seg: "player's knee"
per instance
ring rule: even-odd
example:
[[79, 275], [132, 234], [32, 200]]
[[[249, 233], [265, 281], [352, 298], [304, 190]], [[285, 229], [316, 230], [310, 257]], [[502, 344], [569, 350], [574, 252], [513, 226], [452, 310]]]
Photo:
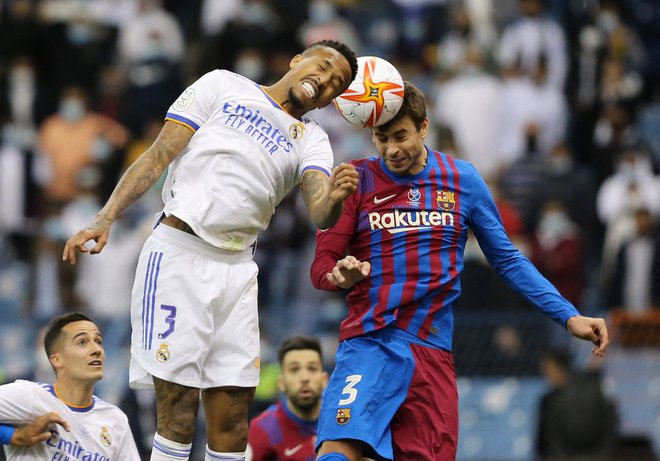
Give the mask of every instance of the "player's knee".
[[349, 458], [344, 455], [345, 454], [338, 453], [334, 452], [336, 453], [329, 453], [322, 455], [315, 460], [317, 461], [349, 461]]

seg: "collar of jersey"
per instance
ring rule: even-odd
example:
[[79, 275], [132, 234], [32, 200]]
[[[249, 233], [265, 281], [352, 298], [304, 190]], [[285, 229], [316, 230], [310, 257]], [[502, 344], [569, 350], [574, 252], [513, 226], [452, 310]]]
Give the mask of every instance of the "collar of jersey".
[[316, 430], [318, 419], [312, 420], [306, 420], [302, 419], [293, 413], [288, 406], [286, 398], [284, 398], [281, 402], [283, 409], [287, 416], [293, 420], [297, 425], [307, 428], [316, 432]]
[[55, 389], [54, 385], [50, 385], [49, 390], [51, 393], [53, 395], [70, 409], [75, 412], [86, 412], [90, 410], [94, 407], [94, 398], [92, 398], [91, 404], [86, 406], [78, 406], [67, 403], [59, 394]]
[[285, 108], [274, 99], [270, 96], [263, 86], [259, 84], [255, 84], [262, 92], [270, 103], [275, 107], [283, 111], [289, 115], [291, 115]]
[[382, 157], [383, 156], [379, 156], [379, 163], [382, 169], [393, 181], [398, 182], [407, 182], [425, 178], [428, 176], [430, 171], [434, 168], [436, 164], [436, 159], [432, 152], [425, 144], [425, 148], [427, 152], [427, 162], [425, 167], [419, 173], [412, 175], [401, 175], [395, 174], [388, 169]]

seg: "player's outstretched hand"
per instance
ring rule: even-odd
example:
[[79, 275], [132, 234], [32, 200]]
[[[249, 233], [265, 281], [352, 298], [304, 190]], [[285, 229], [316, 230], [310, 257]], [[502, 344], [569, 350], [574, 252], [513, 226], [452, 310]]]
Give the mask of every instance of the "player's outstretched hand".
[[356, 190], [358, 185], [358, 178], [359, 176], [357, 171], [353, 165], [346, 163], [342, 163], [335, 167], [330, 179], [333, 189], [331, 193], [332, 199], [342, 202]]
[[87, 227], [79, 231], [66, 242], [62, 257], [63, 261], [70, 261], [71, 264], [76, 264], [76, 250], [85, 253], [96, 254], [101, 252], [108, 240], [112, 221], [99, 215], [97, 215], [93, 222]]
[[567, 322], [567, 329], [576, 337], [582, 339], [591, 341], [594, 345], [592, 352], [597, 356], [602, 357], [605, 355], [609, 341], [608, 333], [605, 320], [601, 318], [593, 318], [578, 315], [570, 318]]
[[56, 412], [50, 412], [40, 416], [31, 423], [25, 426], [16, 428], [10, 443], [17, 446], [29, 447], [47, 440], [52, 437], [52, 432], [48, 429], [52, 424], [57, 424], [63, 427], [67, 432], [70, 431], [70, 425]]
[[331, 283], [339, 288], [348, 289], [369, 275], [371, 267], [369, 262], [362, 262], [350, 255], [338, 261], [332, 271], [326, 274], [326, 279]]

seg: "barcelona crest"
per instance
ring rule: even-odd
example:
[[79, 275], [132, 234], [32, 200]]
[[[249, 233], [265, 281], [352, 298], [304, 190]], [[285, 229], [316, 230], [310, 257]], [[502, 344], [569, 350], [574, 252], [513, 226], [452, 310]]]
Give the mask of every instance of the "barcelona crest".
[[443, 191], [439, 190], [437, 193], [436, 201], [439, 208], [445, 211], [450, 211], [454, 209], [456, 204], [455, 199], [455, 192]]
[[350, 412], [350, 408], [341, 408], [337, 410], [336, 420], [339, 425], [343, 425], [347, 423], [348, 423], [351, 417]]

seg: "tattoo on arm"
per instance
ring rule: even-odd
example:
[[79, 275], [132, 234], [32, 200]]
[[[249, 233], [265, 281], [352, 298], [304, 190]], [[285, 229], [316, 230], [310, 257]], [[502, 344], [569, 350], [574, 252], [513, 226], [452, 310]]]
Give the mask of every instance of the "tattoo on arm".
[[312, 223], [318, 228], [325, 229], [333, 225], [338, 219], [342, 209], [342, 203], [331, 199], [332, 186], [329, 180], [323, 173], [316, 171], [309, 171], [304, 174], [301, 186], [305, 203], [309, 212]]
[[321, 201], [327, 197], [329, 193], [329, 184], [326, 177], [322, 173], [314, 171], [310, 171], [305, 173], [302, 180], [302, 188], [304, 201], [310, 211]]
[[158, 137], [151, 147], [146, 151], [129, 167], [120, 180], [107, 203], [100, 214], [105, 215], [112, 221], [156, 182], [167, 167], [178, 155], [192, 137], [193, 133], [188, 127], [167, 121]]

